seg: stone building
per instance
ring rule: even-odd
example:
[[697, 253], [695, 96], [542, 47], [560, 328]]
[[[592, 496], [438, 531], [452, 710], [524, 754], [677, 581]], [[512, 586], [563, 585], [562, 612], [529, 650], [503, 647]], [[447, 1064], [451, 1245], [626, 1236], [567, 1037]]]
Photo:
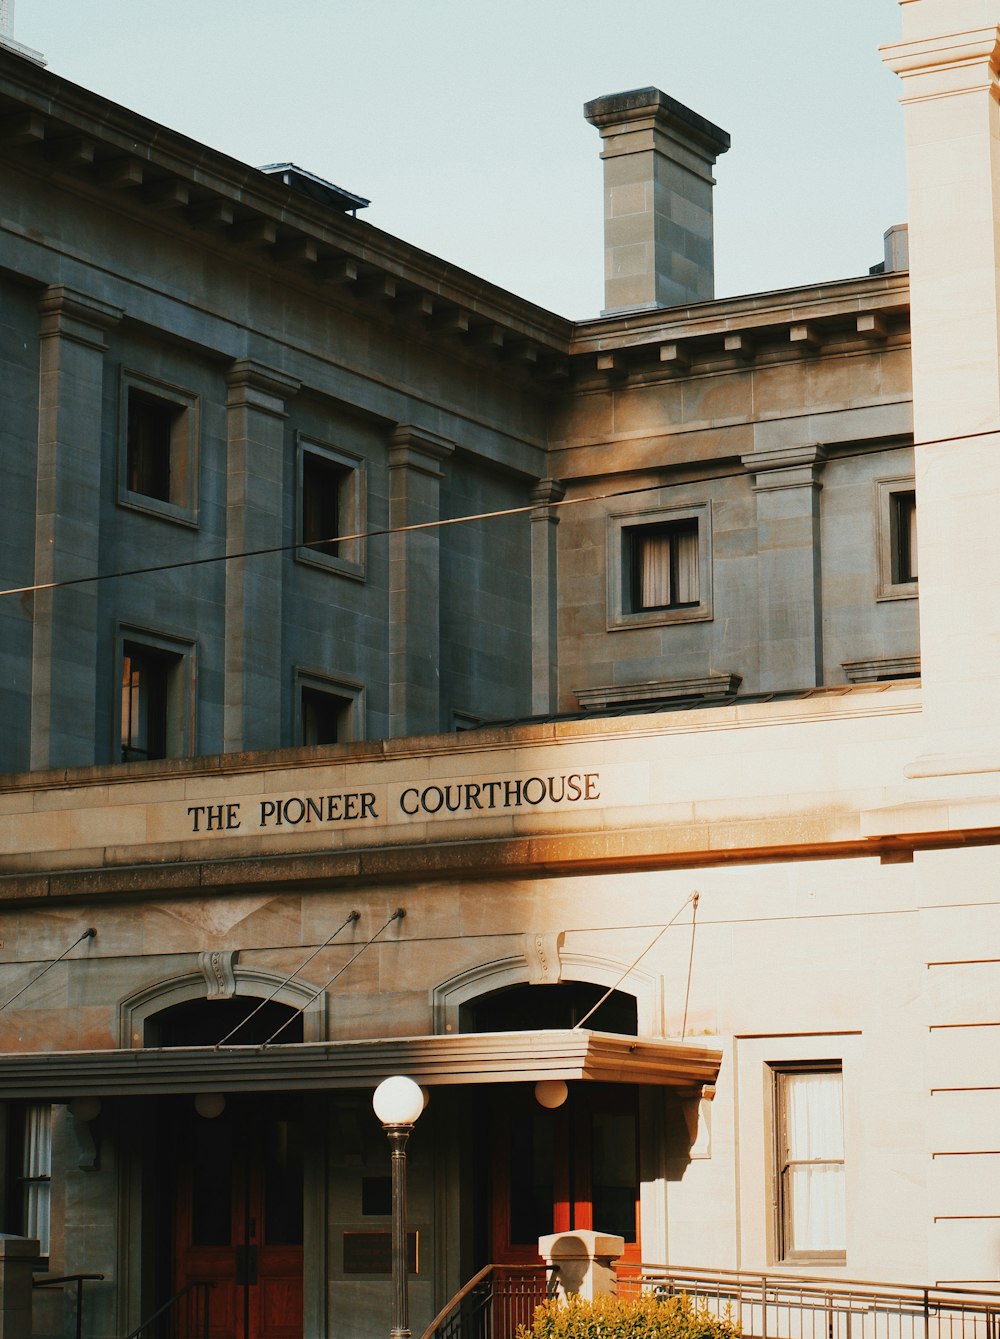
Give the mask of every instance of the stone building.
[[[431, 1093], [411, 1140], [415, 1331], [483, 1264], [535, 1261], [539, 1234], [589, 1226], [624, 1236], [627, 1259], [917, 1282], [1000, 1279], [995, 855], [1000, 817], [997, 284], [993, 244], [999, 0], [903, 0], [904, 37], [884, 54], [903, 79], [911, 146], [910, 229], [892, 228], [871, 275], [719, 301], [712, 282], [712, 171], [728, 135], [654, 88], [597, 99], [585, 111], [601, 136], [607, 215], [606, 312], [585, 323], [561, 319], [364, 223], [365, 200], [288, 162], [250, 169], [0, 49], [0, 352], [7, 523], [0, 538], [0, 621], [6, 709], [0, 720], [0, 1028], [6, 1230], [38, 1236], [51, 1273], [93, 1272], [87, 1323], [94, 1336], [125, 1334], [192, 1279], [214, 1279], [212, 1332], [251, 1339], [380, 1334], [388, 1321], [386, 1147], [369, 1099], [379, 1078], [402, 1071]], [[61, 1333], [60, 1297], [38, 1294], [36, 1332]], [[552, 1111], [534, 1100], [538, 1080], [567, 1080], [568, 1100]]]

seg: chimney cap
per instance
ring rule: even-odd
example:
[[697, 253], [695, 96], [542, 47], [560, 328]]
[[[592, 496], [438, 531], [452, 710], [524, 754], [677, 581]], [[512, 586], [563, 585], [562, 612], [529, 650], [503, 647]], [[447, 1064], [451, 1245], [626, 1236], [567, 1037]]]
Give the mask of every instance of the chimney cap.
[[701, 142], [702, 146], [716, 155], [726, 152], [730, 148], [731, 140], [729, 133], [675, 99], [653, 86], [639, 89], [606, 95], [587, 102], [584, 106], [584, 117], [603, 133], [630, 122], [654, 118], [665, 127], [671, 126], [684, 132], [687, 137]]

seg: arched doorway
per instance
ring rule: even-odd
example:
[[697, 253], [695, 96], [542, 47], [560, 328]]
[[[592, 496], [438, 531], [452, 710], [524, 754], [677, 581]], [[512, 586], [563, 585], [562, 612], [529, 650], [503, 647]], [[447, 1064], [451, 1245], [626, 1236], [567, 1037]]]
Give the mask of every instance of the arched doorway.
[[[161, 1152], [156, 1193], [164, 1229], [159, 1294], [170, 1296], [197, 1282], [211, 1283], [208, 1339], [299, 1339], [303, 1332], [303, 1110], [298, 1093], [190, 1093], [162, 1098], [157, 1107], [157, 1142]], [[218, 1000], [186, 999], [150, 1015], [146, 1023], [147, 1043], [165, 1047], [212, 1046], [233, 1031], [233, 1043], [255, 1047], [284, 1027], [274, 1044], [302, 1041], [302, 1017], [291, 1005], [246, 996]]]
[[[637, 1092], [630, 1084], [573, 1083], [563, 1104], [552, 1110], [539, 1105], [532, 1083], [481, 1086], [475, 1097], [478, 1128], [488, 1132], [489, 1158], [481, 1160], [476, 1208], [479, 1257], [500, 1264], [533, 1264], [538, 1262], [538, 1237], [586, 1227], [624, 1237], [627, 1259], [639, 1260], [639, 1121]], [[572, 981], [549, 985], [515, 984], [463, 1003], [460, 1014], [462, 1031], [531, 1031], [572, 1028], [582, 1021], [591, 1030], [637, 1036], [636, 997], [587, 982]]]

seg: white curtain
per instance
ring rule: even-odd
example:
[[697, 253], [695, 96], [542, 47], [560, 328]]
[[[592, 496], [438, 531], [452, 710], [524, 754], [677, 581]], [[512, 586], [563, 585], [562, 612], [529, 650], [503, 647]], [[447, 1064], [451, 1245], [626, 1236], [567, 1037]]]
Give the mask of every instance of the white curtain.
[[669, 534], [662, 532], [641, 535], [640, 588], [640, 608], [647, 609], [666, 607], [671, 603], [670, 560], [671, 543]]
[[786, 1169], [787, 1224], [792, 1238], [785, 1246], [795, 1252], [844, 1251], [846, 1240], [842, 1080], [841, 1072], [786, 1075], [784, 1081], [785, 1114], [788, 1162]]
[[25, 1109], [23, 1161], [24, 1193], [24, 1224], [25, 1236], [39, 1239], [41, 1255], [48, 1255], [50, 1235], [50, 1188], [52, 1143], [51, 1132], [51, 1105], [33, 1104]]
[[652, 530], [639, 536], [639, 609], [654, 609], [699, 602], [698, 537], [696, 524], [673, 524], [668, 527]]

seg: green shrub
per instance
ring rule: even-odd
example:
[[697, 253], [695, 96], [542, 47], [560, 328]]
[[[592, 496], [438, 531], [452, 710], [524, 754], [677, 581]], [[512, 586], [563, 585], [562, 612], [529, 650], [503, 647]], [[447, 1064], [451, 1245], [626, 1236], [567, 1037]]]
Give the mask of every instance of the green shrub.
[[720, 1319], [703, 1305], [695, 1306], [685, 1294], [659, 1298], [648, 1292], [636, 1298], [620, 1298], [605, 1294], [591, 1301], [572, 1295], [564, 1300], [550, 1299], [536, 1307], [531, 1329], [519, 1326], [516, 1339], [738, 1339], [739, 1329], [726, 1317]]

